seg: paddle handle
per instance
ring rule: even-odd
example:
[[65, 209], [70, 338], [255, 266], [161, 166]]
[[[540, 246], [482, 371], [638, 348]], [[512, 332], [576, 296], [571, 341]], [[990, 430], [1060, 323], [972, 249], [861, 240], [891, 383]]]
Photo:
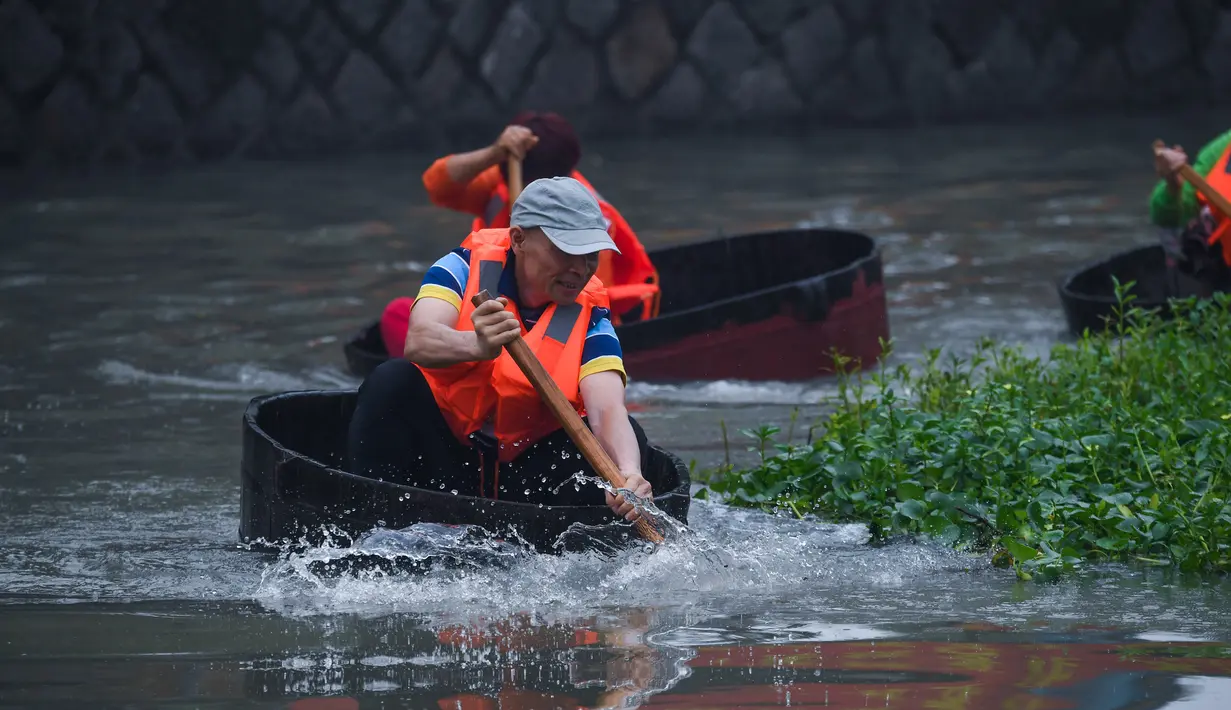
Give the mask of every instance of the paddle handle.
[[510, 204], [516, 200], [523, 188], [523, 183], [522, 164], [520, 159], [515, 157], [509, 157], [507, 165], [509, 200]]
[[[1185, 162], [1178, 170], [1179, 174], [1218, 209], [1224, 217], [1231, 217], [1231, 201], [1211, 187], [1208, 182], [1189, 165]], [[1152, 146], [1156, 156], [1166, 147], [1161, 140], [1156, 140]]]
[[[614, 487], [618, 489], [625, 485], [625, 480], [608, 454], [565, 397], [521, 335], [505, 346], [507, 351], [586, 459], [599, 474]], [[642, 516], [633, 523], [639, 534], [644, 538], [656, 543], [664, 542], [664, 537]], [[486, 290], [482, 290], [471, 299], [476, 307], [492, 298]]]

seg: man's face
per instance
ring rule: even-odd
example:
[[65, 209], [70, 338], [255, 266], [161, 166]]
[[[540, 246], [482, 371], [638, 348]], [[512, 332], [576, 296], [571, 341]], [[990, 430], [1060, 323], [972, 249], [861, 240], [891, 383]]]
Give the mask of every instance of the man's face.
[[512, 227], [511, 232], [515, 252], [523, 265], [522, 277], [528, 280], [522, 286], [541, 298], [545, 298], [558, 304], [567, 305], [576, 301], [581, 291], [597, 269], [599, 257], [598, 252], [582, 255], [569, 255], [554, 245], [539, 228], [523, 229]]

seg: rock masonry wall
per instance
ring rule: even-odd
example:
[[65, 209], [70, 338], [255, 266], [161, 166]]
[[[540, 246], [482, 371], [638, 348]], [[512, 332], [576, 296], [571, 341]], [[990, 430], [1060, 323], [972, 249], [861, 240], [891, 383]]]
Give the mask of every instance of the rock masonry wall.
[[303, 157], [341, 150], [460, 145], [463, 141], [488, 140], [518, 108], [561, 111], [586, 135], [637, 134], [663, 129], [734, 125], [899, 123], [1007, 118], [1135, 107], [1231, 104], [1231, 0], [0, 0], [0, 164], [190, 161], [229, 157]]

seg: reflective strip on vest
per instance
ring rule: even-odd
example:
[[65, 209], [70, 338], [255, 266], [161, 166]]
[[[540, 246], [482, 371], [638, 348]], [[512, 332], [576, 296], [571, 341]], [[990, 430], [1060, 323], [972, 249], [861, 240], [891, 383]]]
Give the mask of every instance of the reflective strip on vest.
[[498, 292], [500, 280], [503, 270], [503, 266], [500, 262], [488, 260], [482, 260], [479, 265], [479, 291], [486, 290], [493, 299], [499, 296]]
[[582, 313], [582, 306], [577, 303], [567, 305], [557, 305], [551, 319], [544, 332], [544, 338], [550, 338], [562, 344], [566, 342], [571, 334], [576, 323]]

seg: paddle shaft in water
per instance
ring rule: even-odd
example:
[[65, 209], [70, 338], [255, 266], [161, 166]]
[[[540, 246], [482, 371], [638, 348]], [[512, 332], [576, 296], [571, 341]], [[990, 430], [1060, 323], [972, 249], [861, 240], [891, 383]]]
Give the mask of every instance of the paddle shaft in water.
[[509, 201], [510, 205], [516, 200], [523, 188], [522, 164], [520, 159], [515, 157], [510, 157], [507, 164]]
[[[1181, 165], [1178, 171], [1183, 178], [1188, 182], [1221, 212], [1223, 216], [1231, 218], [1231, 202], [1223, 195], [1212, 188], [1206, 180], [1186, 163]], [[1153, 147], [1156, 156], [1165, 146], [1161, 140], [1156, 140]]]
[[[519, 336], [505, 346], [505, 348], [586, 459], [597, 472], [616, 489], [624, 487], [625, 480], [610, 457], [565, 397], [550, 375], [523, 339]], [[644, 538], [657, 544], [664, 541], [663, 536], [644, 516], [634, 522], [637, 532]], [[492, 298], [486, 290], [482, 290], [471, 299], [476, 307]]]

